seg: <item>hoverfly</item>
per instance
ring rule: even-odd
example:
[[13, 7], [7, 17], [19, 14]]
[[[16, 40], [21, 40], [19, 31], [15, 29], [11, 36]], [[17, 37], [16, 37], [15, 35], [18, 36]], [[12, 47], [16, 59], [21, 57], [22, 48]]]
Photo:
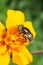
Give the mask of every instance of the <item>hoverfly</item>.
[[18, 27], [21, 32], [24, 33], [24, 34], [30, 42], [33, 40], [33, 36], [29, 29], [25, 27], [23, 26], [25, 25], [19, 25]]

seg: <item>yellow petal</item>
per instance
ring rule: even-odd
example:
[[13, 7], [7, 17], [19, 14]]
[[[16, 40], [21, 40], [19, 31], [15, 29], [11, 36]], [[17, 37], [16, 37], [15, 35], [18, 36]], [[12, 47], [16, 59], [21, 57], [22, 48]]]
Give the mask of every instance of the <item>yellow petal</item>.
[[9, 57], [8, 51], [6, 54], [2, 55], [0, 55], [0, 65], [8, 65], [10, 60], [10, 55]]
[[19, 65], [27, 65], [29, 62], [22, 52], [21, 51], [19, 52], [14, 51], [13, 50], [12, 55], [13, 62]]
[[5, 29], [2, 23], [0, 21], [0, 36], [2, 34], [4, 29]]
[[0, 44], [0, 54], [4, 54], [5, 53], [7, 49], [6, 45], [1, 45], [1, 42]]
[[23, 12], [14, 10], [8, 10], [7, 13], [6, 26], [8, 28], [10, 28], [20, 24], [23, 24], [24, 22], [24, 16]]
[[36, 34], [36, 33], [34, 29], [33, 25], [31, 21], [26, 21], [24, 24], [24, 26], [28, 28], [35, 38]]
[[22, 50], [21, 51], [27, 59], [28, 59], [29, 63], [33, 61], [33, 59], [32, 55], [27, 49], [25, 46], [22, 46]]

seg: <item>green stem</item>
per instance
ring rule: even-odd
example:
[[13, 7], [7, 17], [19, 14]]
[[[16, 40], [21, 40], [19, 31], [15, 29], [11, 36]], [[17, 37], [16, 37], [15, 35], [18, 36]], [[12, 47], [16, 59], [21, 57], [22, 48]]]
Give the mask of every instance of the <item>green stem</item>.
[[32, 51], [30, 52], [34, 55], [43, 55], [43, 50], [40, 50], [36, 51]]

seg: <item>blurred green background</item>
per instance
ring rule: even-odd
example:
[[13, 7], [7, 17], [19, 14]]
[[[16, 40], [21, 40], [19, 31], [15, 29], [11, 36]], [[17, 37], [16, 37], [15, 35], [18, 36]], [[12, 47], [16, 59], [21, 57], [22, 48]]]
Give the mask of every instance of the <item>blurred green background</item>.
[[[23, 11], [25, 14], [26, 20], [31, 20], [33, 23], [33, 25], [35, 29], [37, 34], [35, 40], [32, 42], [33, 43], [26, 47], [31, 51], [40, 50], [42, 50], [43, 48], [43, 0], [0, 0], [0, 21], [2, 21], [2, 22], [5, 26], [6, 14], [7, 10], [9, 9], [13, 9]], [[32, 63], [28, 65], [43, 65], [43, 55], [35, 55], [37, 56], [34, 55], [33, 57], [34, 59]], [[9, 65], [14, 65], [12, 62], [12, 61], [11, 59]]]

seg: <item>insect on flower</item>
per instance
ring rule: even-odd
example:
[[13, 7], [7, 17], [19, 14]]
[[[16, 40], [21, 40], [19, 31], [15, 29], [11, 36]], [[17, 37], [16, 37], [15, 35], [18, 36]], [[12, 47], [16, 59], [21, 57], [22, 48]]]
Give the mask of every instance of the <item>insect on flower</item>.
[[30, 42], [33, 40], [33, 36], [31, 32], [30, 32], [28, 28], [24, 27], [23, 25], [19, 25], [18, 27], [21, 32], [24, 33], [24, 34]]
[[[30, 44], [30, 43], [35, 37], [36, 36], [36, 33], [34, 29], [34, 28], [31, 21], [25, 21], [25, 16], [24, 16], [24, 13], [20, 11], [16, 11], [16, 10], [9, 10], [7, 11], [7, 18], [6, 18], [6, 28], [4, 27], [4, 25], [0, 22], [0, 65], [9, 65], [9, 61], [10, 61], [10, 56], [12, 54], [12, 61], [13, 61], [13, 63], [19, 64], [18, 65], [26, 65], [29, 64], [30, 62], [32, 62], [33, 59], [32, 54], [28, 51], [28, 49], [25, 47]], [[8, 29], [6, 30], [6, 29]], [[4, 59], [3, 59], [4, 58]]]

